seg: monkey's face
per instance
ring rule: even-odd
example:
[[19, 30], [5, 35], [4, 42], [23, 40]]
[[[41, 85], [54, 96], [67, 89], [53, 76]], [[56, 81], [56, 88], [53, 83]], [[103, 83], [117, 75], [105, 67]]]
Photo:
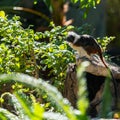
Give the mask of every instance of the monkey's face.
[[74, 32], [70, 31], [72, 32], [68, 32], [67, 39], [66, 40], [71, 47], [76, 50], [75, 47], [78, 47], [73, 43], [76, 43], [74, 42], [80, 38], [80, 36]]
[[80, 36], [74, 32], [71, 31], [69, 32], [68, 33], [66, 41], [70, 43], [74, 43], [74, 42], [77, 38], [78, 40]]
[[[81, 46], [84, 41], [81, 41], [81, 35], [79, 35], [74, 32], [69, 32], [67, 38], [67, 40], [66, 40], [71, 48], [72, 48], [78, 52], [80, 56], [88, 56], [88, 55], [84, 48], [82, 47], [84, 46]], [[82, 43], [81, 44], [81, 42], [82, 42]]]
[[69, 43], [73, 43], [75, 38], [75, 33], [73, 32], [68, 32], [67, 39], [65, 40]]

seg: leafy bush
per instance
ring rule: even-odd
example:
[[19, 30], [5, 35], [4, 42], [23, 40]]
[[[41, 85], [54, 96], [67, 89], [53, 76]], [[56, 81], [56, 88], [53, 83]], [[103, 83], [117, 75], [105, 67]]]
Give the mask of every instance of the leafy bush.
[[[59, 87], [59, 85], [61, 86], [63, 79], [64, 81], [66, 68], [68, 63], [74, 61], [73, 53], [68, 50], [69, 49], [65, 41], [65, 37], [66, 33], [72, 27], [59, 27], [61, 26], [55, 27], [51, 22], [52, 28], [50, 31], [45, 31], [44, 33], [40, 32], [33, 33], [35, 32], [33, 30], [29, 28], [25, 29], [23, 28], [18, 16], [14, 16], [13, 18], [9, 20], [5, 17], [6, 18], [1, 17], [0, 20], [0, 48], [0, 73], [6, 73], [17, 72], [26, 73], [33, 76], [37, 78], [42, 77], [42, 72], [46, 72], [45, 76], [49, 76], [46, 78], [48, 79], [52, 78], [54, 84]], [[48, 38], [48, 42], [44, 41]], [[59, 81], [55, 81], [58, 80], [59, 78]], [[49, 73], [47, 71], [48, 69]]]
[[[23, 28], [21, 22], [19, 21], [19, 17], [15, 16], [11, 19], [10, 20], [5, 17], [5, 16], [0, 18], [0, 37], [1, 41], [0, 48], [0, 73], [6, 73], [10, 75], [6, 76], [8, 81], [17, 79], [17, 81], [24, 83], [24, 82], [35, 88], [41, 89], [41, 91], [36, 91], [44, 97], [47, 92], [48, 96], [51, 96], [50, 99], [54, 99], [55, 105], [55, 102], [57, 107], [58, 105], [57, 111], [61, 112], [62, 114], [54, 113], [48, 113], [50, 112], [45, 113], [45, 117], [49, 116], [53, 117], [53, 115], [58, 117], [59, 116], [60, 116], [65, 119], [70, 118], [71, 120], [75, 119], [77, 120], [78, 114], [77, 117], [75, 112], [67, 100], [63, 98], [56, 88], [52, 87], [45, 82], [40, 79], [36, 80], [36, 79], [31, 81], [30, 79], [35, 79], [28, 76], [11, 74], [14, 72], [17, 72], [26, 73], [33, 76], [37, 78], [42, 76], [41, 70], [42, 71], [47, 71], [48, 68], [49, 70], [49, 74], [45, 75], [51, 76], [52, 75], [51, 79], [55, 83], [53, 84], [59, 88], [57, 89], [61, 89], [62, 84], [65, 77], [66, 70], [68, 63], [74, 61], [75, 59], [72, 52], [67, 49], [70, 49], [67, 45], [65, 41], [66, 32], [70, 30], [72, 28], [71, 26], [67, 27], [59, 27], [61, 26], [56, 27], [51, 22], [52, 29], [49, 31], [45, 31], [44, 33], [38, 32], [34, 33], [34, 32], [31, 28], [25, 29]], [[1, 101], [3, 101], [4, 96], [7, 96], [6, 95], [10, 97], [17, 115], [12, 114], [14, 113], [8, 111], [7, 109], [1, 108], [0, 113], [2, 119], [6, 119], [6, 117], [10, 119], [26, 119], [30, 117], [31, 119], [35, 119], [37, 118], [42, 119], [43, 115], [43, 112], [39, 115], [37, 114], [38, 110], [43, 111], [44, 111], [45, 109], [37, 103], [30, 98], [26, 99], [27, 98], [25, 94], [21, 93], [22, 87], [21, 89], [20, 84], [16, 84], [12, 86], [15, 90], [19, 91], [13, 94], [5, 92], [1, 97]], [[31, 99], [29, 106], [28, 104], [29, 99]], [[48, 39], [48, 42], [44, 41]], [[15, 88], [17, 85], [17, 89]], [[45, 92], [41, 92], [44, 90]], [[67, 114], [63, 114], [64, 112]], [[83, 116], [86, 118], [84, 115]]]
[[68, 100], [62, 97], [61, 93], [54, 87], [49, 84], [41, 79], [36, 79], [27, 75], [17, 73], [11, 74], [6, 74], [0, 75], [0, 81], [3, 82], [8, 82], [12, 80], [12, 81], [21, 82], [22, 84], [26, 84], [30, 86], [38, 89], [38, 92], [41, 92], [41, 90], [47, 93], [48, 97], [52, 98], [51, 99], [51, 102], [54, 102], [58, 107], [61, 112], [45, 111], [44, 106], [41, 105], [43, 104], [38, 103], [33, 95], [28, 99], [24, 93], [22, 91], [18, 90], [14, 92], [14, 94], [9, 93], [5, 93], [1, 96], [1, 100], [3, 103], [3, 100], [4, 96], [8, 95], [10, 100], [11, 98], [11, 102], [13, 105], [14, 109], [14, 113], [10, 112], [6, 109], [4, 108], [0, 108], [0, 119], [6, 119], [6, 118], [10, 120], [19, 120], [23, 119], [34, 120], [41, 120], [44, 118], [48, 120], [58, 120], [56, 119], [65, 120], [87, 120], [88, 118], [86, 115], [86, 110], [88, 106], [88, 100], [85, 98], [87, 97], [86, 94], [87, 93], [86, 89], [86, 85], [85, 78], [83, 78], [83, 74], [82, 73], [84, 70], [84, 65], [83, 63], [78, 72], [79, 72], [79, 86], [80, 90], [79, 91], [78, 110], [73, 108], [70, 104]]
[[97, 38], [98, 43], [101, 45], [101, 46], [104, 52], [106, 50], [107, 46], [111, 41], [115, 39], [115, 37], [110, 36], [112, 37], [106, 37], [108, 36], [101, 38], [103, 39]]
[[[38, 91], [36, 91], [44, 96], [48, 95], [51, 101], [54, 102], [54, 107], [56, 106], [55, 111], [61, 113], [47, 112], [43, 112], [47, 110], [36, 102], [36, 97], [35, 99], [32, 93], [33, 97], [27, 96], [17, 89], [14, 89], [18, 91], [13, 94], [9, 93], [3, 93], [2, 98], [7, 95], [10, 96], [12, 103], [14, 103], [14, 108], [17, 115], [14, 114], [3, 108], [0, 109], [1, 119], [5, 119], [5, 117], [12, 119], [21, 119], [22, 117], [26, 119], [36, 119], [46, 117], [46, 120], [49, 116], [53, 117], [53, 115], [57, 117], [60, 115], [63, 119], [77, 120], [82, 119], [80, 120], [88, 119], [86, 115], [86, 111], [88, 104], [86, 97], [87, 96], [86, 91], [85, 79], [83, 79], [81, 72], [79, 72], [80, 76], [80, 89], [78, 94], [79, 98], [78, 103], [78, 108], [80, 111], [73, 109], [67, 100], [63, 98], [56, 88], [48, 84], [40, 79], [34, 79], [39, 77], [43, 78], [47, 76], [46, 79], [50, 79], [50, 82], [54, 84], [61, 91], [63, 86], [63, 81], [65, 78], [67, 65], [75, 60], [73, 53], [68, 46], [65, 41], [66, 32], [74, 28], [71, 26], [66, 27], [54, 26], [53, 22], [50, 25], [51, 31], [45, 31], [44, 33], [40, 32], [34, 32], [31, 28], [24, 29], [20, 21], [19, 22], [19, 17], [15, 16], [10, 20], [1, 12], [0, 22], [0, 60], [0, 73], [6, 73], [10, 75], [1, 75], [0, 78], [2, 80], [9, 81], [11, 80], [24, 83], [38, 89]], [[107, 36], [103, 42], [99, 40], [97, 41], [101, 43], [105, 49], [108, 43], [109, 39]], [[16, 72], [25, 73], [34, 76], [35, 78], [30, 77], [22, 74], [10, 74]], [[81, 33], [84, 33], [82, 28], [77, 30]], [[38, 115], [37, 111], [41, 111], [41, 115]], [[105, 109], [105, 114], [109, 113]], [[19, 88], [20, 83], [16, 86]], [[46, 75], [44, 77], [43, 71]], [[107, 116], [102, 113], [104, 117]], [[27, 104], [29, 100], [29, 105]], [[81, 69], [82, 71], [85, 69]]]

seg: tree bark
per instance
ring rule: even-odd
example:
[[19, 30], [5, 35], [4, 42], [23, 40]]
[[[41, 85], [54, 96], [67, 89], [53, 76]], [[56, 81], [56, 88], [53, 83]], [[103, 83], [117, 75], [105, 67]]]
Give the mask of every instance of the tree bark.
[[55, 24], [56, 25], [66, 26], [71, 24], [73, 21], [72, 19], [67, 20], [66, 17], [66, 13], [68, 10], [69, 6], [68, 2], [64, 2], [64, 0], [58, 0], [60, 1], [56, 0], [51, 0], [52, 10], [52, 17]]
[[77, 94], [78, 88], [77, 80], [76, 75], [76, 66], [73, 62], [73, 64], [69, 64], [68, 67], [67, 72], [66, 79], [64, 83], [64, 94], [63, 92], [64, 97], [65, 97], [71, 102], [72, 106], [76, 107]]
[[[81, 57], [81, 59], [77, 54], [76, 58], [76, 62], [77, 66], [81, 64], [81, 62], [86, 61], [90, 62], [90, 65], [86, 68], [86, 72], [90, 73], [97, 76], [102, 76], [107, 77], [108, 75], [108, 70], [104, 65], [101, 60], [97, 55], [93, 55], [91, 59], [89, 59], [85, 57]], [[107, 66], [109, 67], [112, 72], [115, 79], [119, 79], [120, 82], [120, 67], [113, 63], [106, 62]]]
[[[76, 74], [76, 67], [80, 65], [82, 61], [89, 61], [90, 65], [86, 68], [85, 73], [86, 71], [87, 85], [89, 95], [88, 97], [90, 101], [89, 112], [89, 113], [93, 118], [99, 112], [100, 102], [102, 98], [102, 96], [104, 85], [104, 81], [105, 79], [108, 75], [108, 69], [106, 69], [106, 68], [99, 58], [99, 57], [94, 55], [93, 57], [92, 55], [92, 59], [89, 59], [85, 57], [82, 57], [76, 56], [76, 63], [72, 63], [68, 65], [67, 74], [64, 84], [64, 97], [65, 97], [71, 102], [72, 106], [76, 107], [77, 96], [78, 86]], [[120, 67], [112, 63], [113, 64], [106, 62], [107, 66], [108, 65], [112, 72], [115, 79], [116, 79], [118, 86], [118, 92], [120, 96]], [[114, 89], [112, 85], [111, 86], [112, 94], [114, 94]]]

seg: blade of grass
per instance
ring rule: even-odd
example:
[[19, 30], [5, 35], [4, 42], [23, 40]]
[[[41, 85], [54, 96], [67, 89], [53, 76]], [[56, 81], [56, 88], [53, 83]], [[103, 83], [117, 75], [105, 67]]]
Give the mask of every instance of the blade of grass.
[[[7, 118], [11, 120], [19, 120], [19, 118], [18, 117], [7, 110], [3, 108], [0, 108], [0, 113], [2, 113], [6, 118], [7, 120]], [[1, 115], [0, 117], [1, 119]]]
[[44, 90], [48, 95], [49, 96], [58, 104], [55, 105], [57, 105], [65, 112], [67, 117], [71, 120], [77, 120], [77, 117], [76, 116], [73, 108], [70, 104], [68, 100], [63, 98], [61, 94], [57, 89], [41, 79], [36, 79], [27, 75], [18, 73], [14, 73], [12, 74], [6, 74], [0, 75], [0, 79], [1, 81], [5, 81], [7, 82], [11, 80], [17, 81], [31, 86], [34, 87]]

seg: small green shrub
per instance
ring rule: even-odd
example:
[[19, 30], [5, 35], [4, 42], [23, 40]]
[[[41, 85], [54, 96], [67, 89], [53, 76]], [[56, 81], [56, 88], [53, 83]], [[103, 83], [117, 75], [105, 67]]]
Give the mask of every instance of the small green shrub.
[[[53, 116], [56, 116], [55, 119], [60, 115], [63, 119], [62, 120], [66, 119], [75, 120], [87, 120], [88, 118], [86, 114], [86, 110], [88, 106], [87, 93], [85, 79], [82, 75], [83, 70], [84, 70], [82, 66], [78, 77], [80, 81], [79, 82], [80, 89], [78, 93], [79, 98], [77, 104], [78, 102], [78, 110], [73, 109], [72, 107], [66, 99], [64, 99], [55, 87], [53, 87], [46, 82], [39, 79], [35, 79], [43, 76], [42, 72], [45, 71], [47, 77], [53, 85], [57, 87], [61, 92], [63, 87], [63, 82], [65, 78], [67, 65], [71, 62], [75, 62], [75, 58], [71, 49], [66, 43], [65, 40], [67, 31], [68, 31], [74, 28], [71, 26], [65, 27], [55, 26], [52, 22], [50, 26], [52, 30], [43, 32], [45, 33], [39, 32], [34, 32], [31, 28], [24, 29], [20, 21], [19, 22], [19, 17], [15, 16], [10, 20], [6, 18], [2, 12], [0, 19], [0, 58], [0, 73], [8, 73], [5, 75], [0, 75], [1, 83], [12, 80], [18, 82], [24, 83], [29, 85], [33, 87], [37, 93], [42, 95], [45, 100], [49, 98], [49, 101], [52, 101], [44, 104], [44, 107], [36, 102], [36, 96], [31, 98], [30, 96], [26, 98], [26, 94], [23, 94], [23, 87], [19, 86], [22, 84], [17, 83], [12, 86], [17, 92], [13, 94], [9, 93], [5, 93], [1, 96], [7, 95], [10, 96], [12, 102], [15, 110], [16, 114], [14, 114], [3, 108], [0, 108], [0, 116], [3, 120], [7, 118], [11, 119], [24, 119], [22, 118], [29, 119], [36, 119], [40, 118], [41, 119], [45, 117], [48, 119], [51, 115], [51, 119], [53, 119]], [[102, 46], [104, 50], [111, 39], [107, 37], [102, 40], [104, 41], [98, 40], [98, 41]], [[49, 110], [49, 104], [55, 108], [54, 111], [50, 112], [46, 111], [45, 105]], [[25, 73], [34, 76], [35, 78], [30, 77], [22, 74], [13, 74], [11, 73], [16, 72]], [[78, 31], [83, 34], [84, 33], [82, 28], [78, 28]], [[106, 116], [108, 112], [105, 108], [105, 114], [101, 113], [104, 116]], [[41, 115], [40, 113], [39, 116], [37, 111], [41, 111]], [[2, 97], [1, 99], [2, 103], [3, 101]], [[109, 100], [105, 98], [107, 102]], [[28, 106], [28, 100], [30, 104]], [[106, 107], [110, 105], [108, 104]]]
[[[44, 33], [40, 32], [36, 32], [36, 33], [31, 29], [29, 28], [25, 29], [23, 28], [18, 16], [14, 16], [11, 20], [7, 19], [7, 17], [3, 18], [4, 17], [0, 17], [0, 45], [0, 73], [6, 73], [19, 72], [28, 74], [33, 76], [37, 78], [41, 77], [46, 76], [47, 79], [52, 79], [52, 83], [59, 88], [62, 89], [63, 85], [63, 81], [65, 78], [65, 73], [68, 63], [73, 62], [75, 59], [72, 52], [69, 49], [65, 41], [66, 32], [70, 30], [72, 28], [71, 26], [67, 27], [63, 27], [57, 26], [56, 28], [52, 22], [50, 26], [52, 29], [49, 31], [45, 31]], [[46, 42], [46, 39], [48, 39], [48, 42]], [[44, 71], [45, 75], [42, 74]]]
[[47, 120], [88, 120], [88, 118], [86, 114], [86, 110], [88, 106], [87, 94], [86, 87], [86, 83], [82, 73], [84, 71], [83, 66], [84, 68], [84, 64], [82, 64], [81, 68], [78, 72], [79, 78], [79, 88], [80, 88], [79, 92], [78, 107], [79, 108], [78, 110], [73, 108], [70, 104], [68, 100], [62, 97], [61, 93], [57, 90], [57, 88], [52, 86], [46, 82], [41, 79], [37, 79], [24, 74], [17, 73], [11, 74], [4, 74], [0, 75], [0, 82], [6, 82], [13, 81], [28, 85], [30, 87], [38, 89], [36, 92], [41, 92], [41, 90], [45, 92], [51, 99], [51, 102], [54, 102], [58, 107], [58, 111], [45, 111], [44, 106], [38, 102], [37, 102], [35, 97], [32, 94], [30, 98], [27, 94], [25, 94], [20, 90], [16, 90], [13, 94], [9, 93], [5, 93], [2, 95], [0, 100], [2, 101], [1, 105], [2, 105], [4, 101], [3, 100], [4, 96], [6, 96], [6, 95], [11, 99], [11, 103], [14, 108], [14, 112], [13, 113], [4, 108], [0, 108], [0, 119], [6, 119], [6, 118], [10, 120], [19, 120], [23, 119], [34, 120], [41, 120], [45, 118]]
[[112, 37], [106, 37], [108, 36], [101, 38], [97, 38], [98, 43], [100, 44], [103, 51], [105, 52], [106, 49], [108, 44], [113, 40], [116, 38], [111, 36]]

